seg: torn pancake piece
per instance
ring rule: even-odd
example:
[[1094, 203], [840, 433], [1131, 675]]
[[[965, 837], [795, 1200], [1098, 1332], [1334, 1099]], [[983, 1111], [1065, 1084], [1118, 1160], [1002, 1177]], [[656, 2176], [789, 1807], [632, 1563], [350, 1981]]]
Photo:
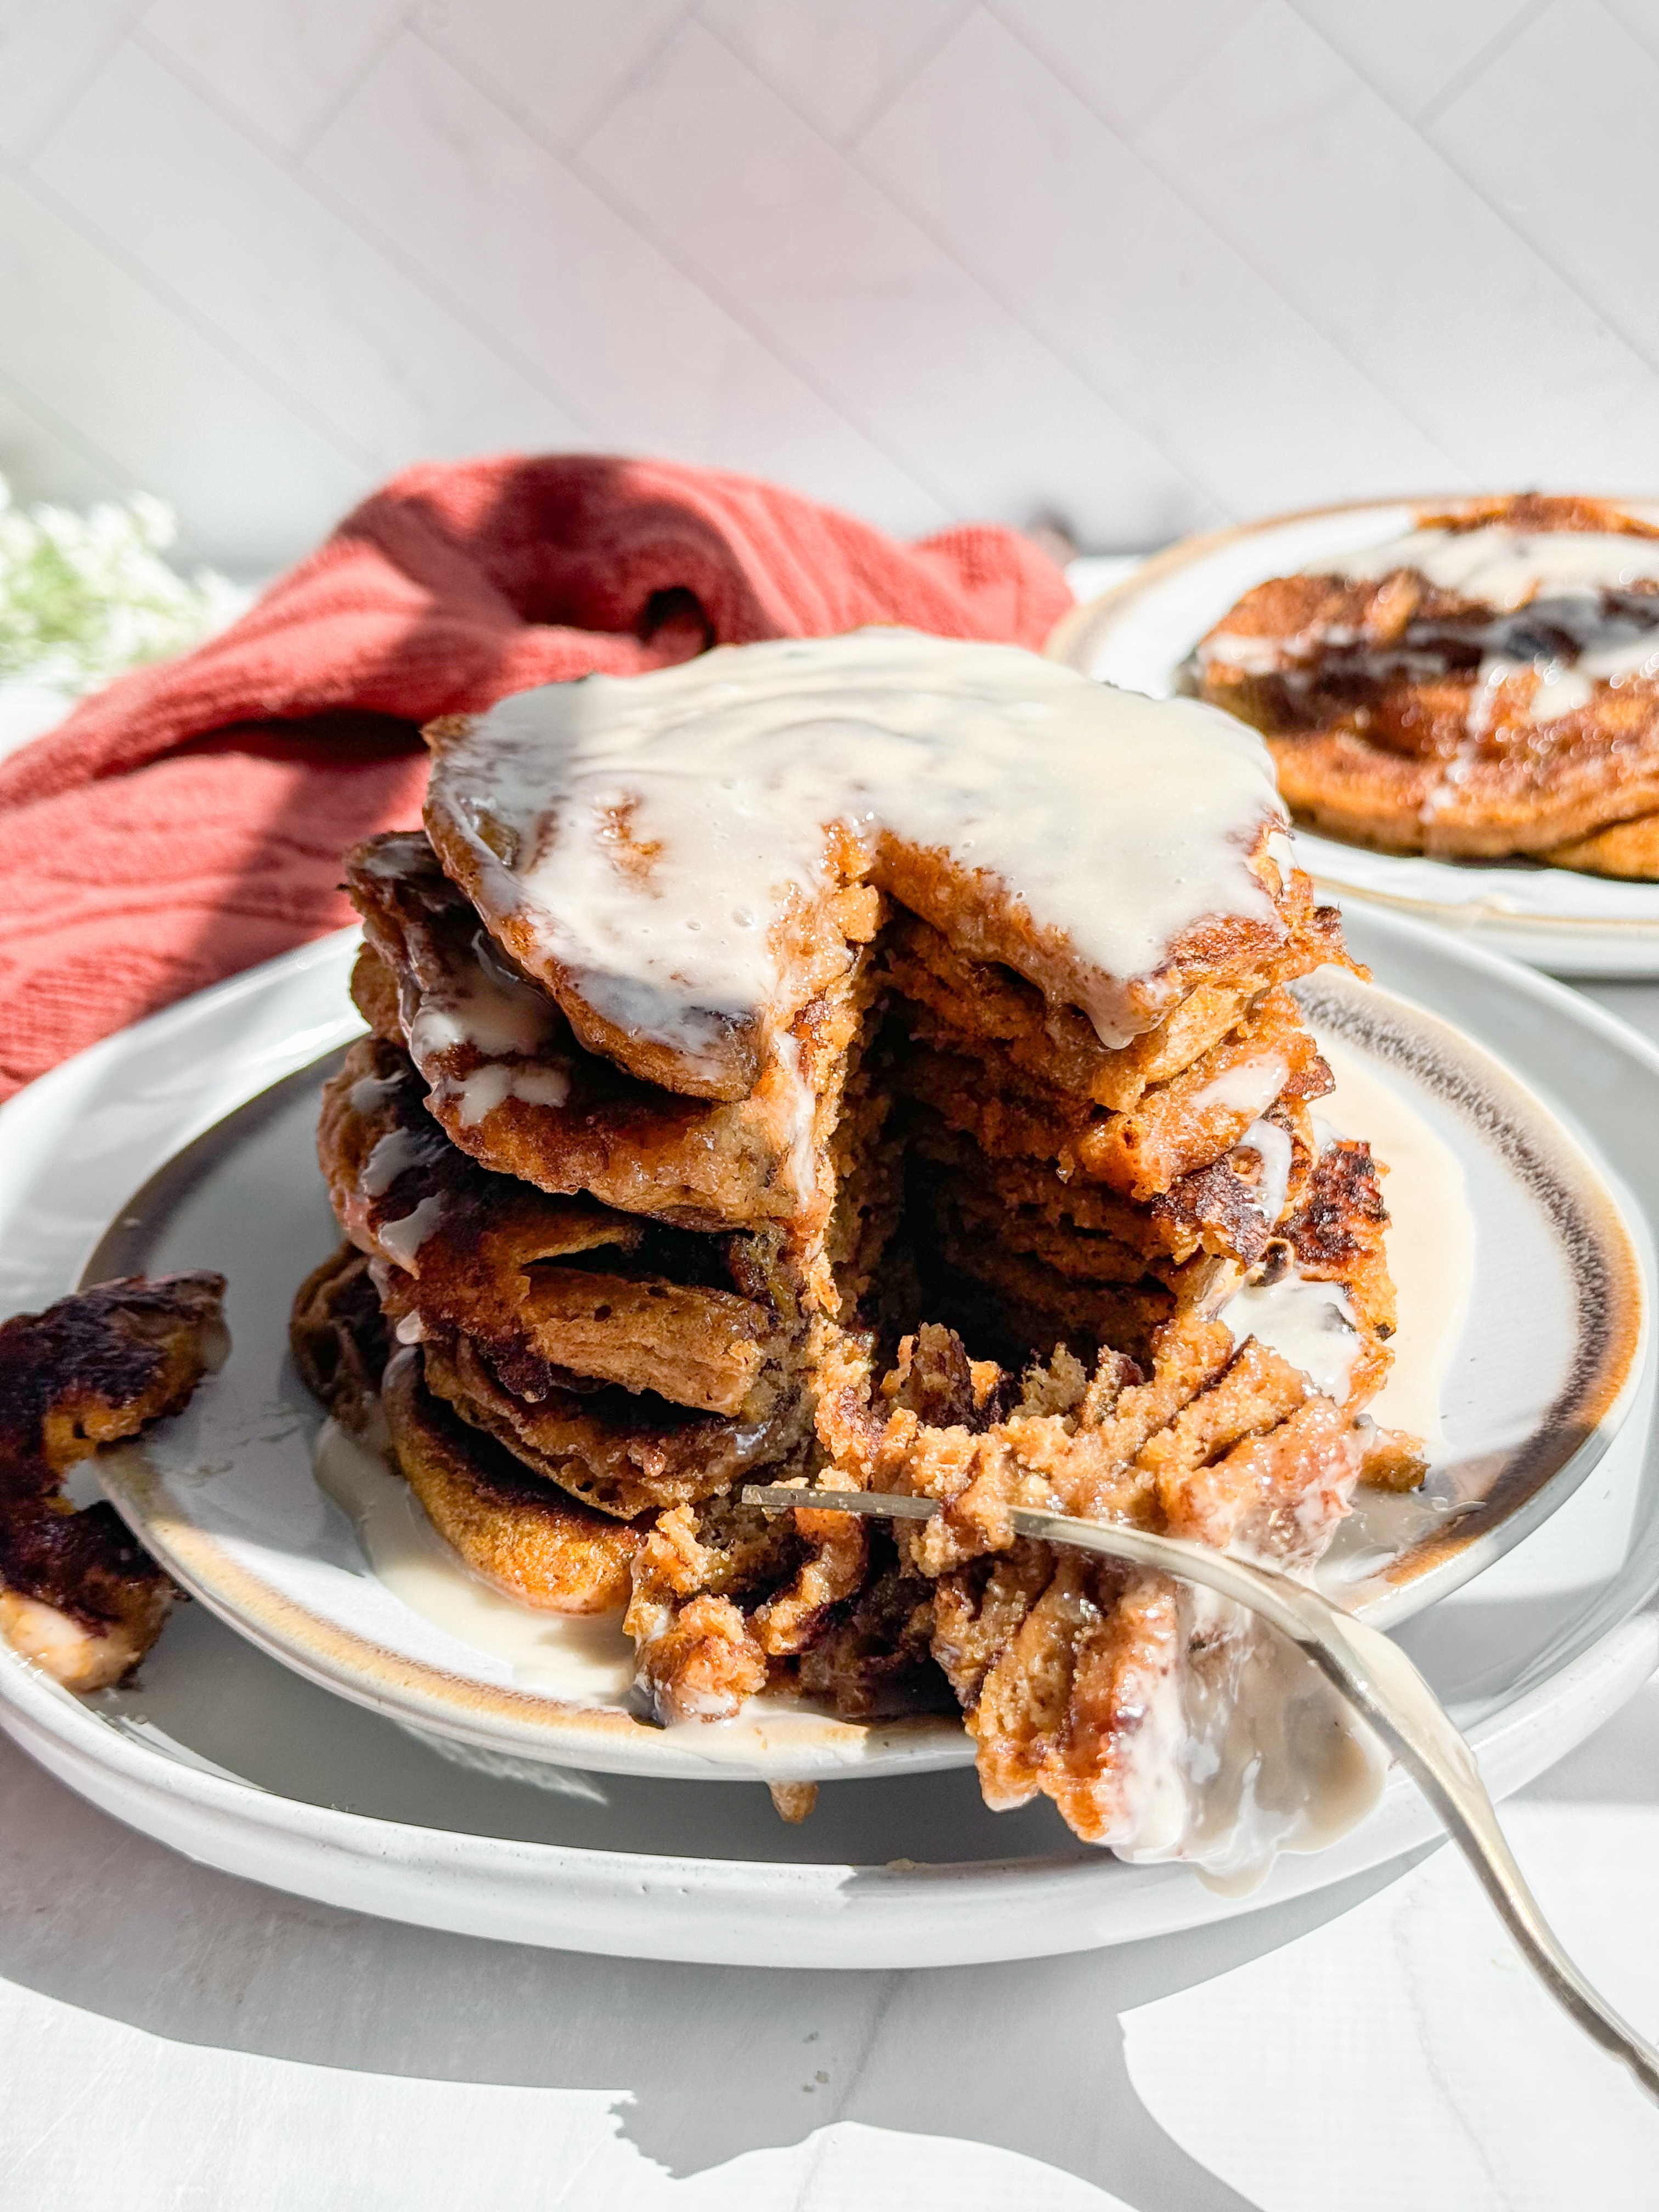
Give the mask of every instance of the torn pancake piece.
[[1184, 1856], [1218, 1882], [1249, 1885], [1276, 1852], [1318, 1835], [1338, 1799], [1360, 1803], [1382, 1770], [1319, 1681], [1244, 1613], [1164, 1575], [1015, 1536], [1016, 1507], [1134, 1524], [1303, 1571], [1325, 1552], [1346, 1515], [1373, 1437], [1279, 1352], [1197, 1312], [1163, 1327], [1147, 1372], [1117, 1352], [1103, 1353], [1091, 1374], [1063, 1350], [1014, 1385], [936, 1324], [904, 1340], [896, 1365], [875, 1385], [867, 1351], [848, 1346], [819, 1397], [818, 1437], [847, 1483], [935, 1499], [941, 1509], [928, 1522], [897, 1524], [902, 1562], [933, 1584], [932, 1651], [962, 1703], [988, 1804], [1003, 1810], [1048, 1795], [1077, 1834], [1132, 1857]]
[[40, 1314], [18, 1316], [0, 1327], [0, 1633], [65, 1687], [83, 1693], [111, 1686], [128, 1677], [156, 1641], [173, 1601], [172, 1585], [106, 1502], [76, 1512], [59, 1494], [64, 1475], [100, 1447], [132, 1437], [154, 1421], [183, 1410], [202, 1377], [222, 1365], [229, 1345], [222, 1318], [223, 1277], [204, 1271], [156, 1279], [120, 1278], [60, 1300]]

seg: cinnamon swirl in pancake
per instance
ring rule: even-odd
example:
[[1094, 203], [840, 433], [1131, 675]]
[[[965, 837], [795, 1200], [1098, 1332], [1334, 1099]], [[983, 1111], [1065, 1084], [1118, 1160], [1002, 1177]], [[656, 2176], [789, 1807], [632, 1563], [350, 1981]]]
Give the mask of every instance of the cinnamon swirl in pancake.
[[[319, 1152], [347, 1245], [295, 1306], [295, 1356], [321, 1395], [355, 1419], [392, 1346], [385, 1413], [393, 1453], [473, 1571], [548, 1607], [576, 1604], [625, 1553], [641, 1704], [662, 1721], [719, 1720], [763, 1687], [822, 1698], [854, 1717], [955, 1695], [972, 1711], [1022, 1613], [984, 1597], [1007, 1501], [1045, 1496], [1312, 1556], [1369, 1470], [1409, 1481], [1419, 1462], [1362, 1425], [1394, 1326], [1376, 1175], [1365, 1146], [1322, 1139], [1308, 1111], [1331, 1080], [1288, 985], [1343, 951], [1338, 922], [1294, 866], [1267, 757], [1254, 735], [1207, 706], [1120, 694], [1028, 653], [890, 631], [723, 650], [643, 678], [554, 685], [435, 728], [427, 833], [371, 839], [347, 870], [366, 933], [353, 992], [371, 1030], [325, 1091]], [[946, 1525], [914, 1542], [826, 1511], [769, 1516], [737, 1498], [752, 1480], [915, 1486], [951, 1503]], [[620, 1550], [549, 1548], [547, 1514], [610, 1516]], [[1034, 1607], [1059, 1571], [1024, 1561]], [[1127, 1587], [1087, 1600], [1135, 1620]]]
[[1284, 794], [1297, 818], [1335, 836], [1389, 850], [1474, 859], [1524, 854], [1589, 872], [1659, 879], [1659, 529], [1603, 501], [1528, 494], [1420, 514], [1410, 535], [1255, 586], [1198, 645], [1189, 672], [1198, 695], [1249, 721], [1267, 737]]

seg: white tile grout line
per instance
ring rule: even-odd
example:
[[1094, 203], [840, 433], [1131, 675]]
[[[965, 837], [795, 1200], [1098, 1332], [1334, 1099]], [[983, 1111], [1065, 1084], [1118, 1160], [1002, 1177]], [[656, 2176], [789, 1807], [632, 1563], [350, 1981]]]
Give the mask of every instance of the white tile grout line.
[[[372, 41], [360, 68], [323, 103], [318, 113], [297, 133], [294, 142], [284, 149], [290, 169], [296, 173], [327, 129], [349, 103], [406, 29], [405, 15], [401, 12], [392, 15], [380, 35]], [[144, 40], [146, 50], [158, 61], [163, 58], [150, 39]]]
[[[957, 502], [945, 489], [933, 483], [921, 466], [821, 385], [810, 368], [793, 351], [754, 325], [740, 305], [703, 270], [689, 262], [682, 251], [635, 207], [617, 196], [607, 180], [582, 159], [576, 145], [560, 149], [529, 112], [501, 97], [499, 91], [442, 48], [431, 50], [501, 110], [614, 215], [652, 246], [683, 278], [733, 323], [753, 344], [817, 395], [825, 406], [951, 516], [957, 514]], [[629, 83], [633, 89], [690, 21], [689, 13]], [[603, 125], [603, 116], [585, 136], [590, 139]], [[411, 34], [428, 43], [418, 30]]]
[[[1024, 25], [1027, 19], [1012, 20], [1006, 0], [979, 0], [980, 8], [1022, 46], [1067, 91], [1128, 150], [1133, 152], [1133, 134], [1146, 129], [1181, 88], [1183, 80], [1179, 77], [1170, 80], [1133, 122], [1121, 126], [1103, 116], [1085, 95], [1064, 79], [1050, 57], [1033, 43]], [[1219, 23], [1210, 27], [1207, 45], [1212, 47], [1230, 36], [1258, 4], [1258, 0], [1237, 0], [1237, 3]]]
[[[1591, 299], [1548, 252], [1517, 225], [1510, 213], [1462, 165], [1437, 131], [1434, 136], [1377, 88], [1361, 79], [1376, 99], [1417, 135], [1421, 143], [1461, 182], [1468, 193], [1504, 226], [1539, 265], [1550, 273], [1595, 320], [1606, 326], [1650, 375], [1659, 375], [1659, 364], [1615, 315]], [[1437, 120], [1454, 97], [1461, 94], [1555, 0], [1528, 0], [1502, 33], [1485, 46], [1474, 64], [1457, 74], [1438, 98], [1425, 107], [1423, 123]], [[1346, 69], [1352, 67], [1317, 27], [1309, 20], [1297, 0], [1281, 0]]]
[[975, 9], [976, 0], [960, 0], [876, 94], [872, 105], [836, 138], [803, 110], [785, 88], [765, 74], [747, 55], [736, 49], [720, 25], [710, 21], [704, 12], [704, 0], [693, 0], [692, 10], [701, 27], [732, 53], [744, 67], [836, 150], [846, 155], [853, 142], [867, 132], [887, 108], [911, 85]]
[[[101, 72], [149, 4], [149, 0], [130, 0], [123, 15], [107, 27], [107, 34], [96, 56], [74, 79], [70, 88], [31, 141], [15, 149], [13, 158], [31, 165]], [[66, 0], [55, 0], [55, 4], [64, 5]], [[75, 0], [67, 0], [67, 4], [75, 5]]]
[[132, 489], [125, 468], [111, 454], [86, 436], [79, 426], [63, 416], [9, 367], [0, 362], [0, 386], [20, 412], [33, 420], [40, 428], [78, 454], [83, 462], [105, 479], [112, 497], [120, 498]]
[[678, 13], [665, 22], [659, 38], [636, 60], [567, 138], [560, 138], [544, 125], [532, 125], [529, 111], [522, 108], [507, 87], [441, 31], [432, 30], [418, 20], [422, 11], [418, 2], [408, 21], [410, 33], [450, 64], [481, 95], [495, 103], [535, 138], [539, 146], [568, 166], [572, 151], [601, 126], [605, 119], [639, 85], [670, 45], [678, 37], [695, 12], [691, 0], [681, 0]]
[[[1511, 16], [1411, 115], [1395, 106], [1395, 112], [1426, 139], [1427, 127], [1438, 118], [1439, 113], [1474, 83], [1528, 25], [1553, 4], [1553, 0], [1521, 0]], [[1297, 0], [1286, 2], [1298, 15], [1304, 15]], [[1387, 104], [1395, 106], [1376, 87], [1372, 88]], [[1322, 37], [1316, 25], [1308, 26]]]
[[[1601, 10], [1651, 59], [1659, 62], [1659, 38], [1654, 35], [1656, 26], [1650, 13], [1644, 17], [1639, 9], [1632, 9], [1615, 0], [1601, 0]], [[1548, 5], [1548, 0], [1542, 0], [1542, 4]]]
[[[283, 171], [295, 185], [450, 318], [465, 332], [557, 404], [599, 445], [605, 443], [605, 434], [578, 398], [564, 391], [539, 362], [481, 319], [409, 255], [400, 242], [384, 233], [323, 180], [309, 166], [309, 152], [291, 152], [222, 96], [187, 64], [147, 36], [139, 26], [130, 41], [248, 143], [254, 151]], [[406, 27], [401, 20], [394, 25], [392, 37], [378, 44], [371, 61], [334, 109], [342, 112]], [[370, 460], [378, 479], [384, 471]]]
[[[1179, 479], [1214, 505], [1227, 504], [1096, 380], [1087, 360], [1032, 325], [1002, 293], [994, 278], [969, 264], [859, 157], [856, 144], [961, 29], [972, 9], [953, 9], [841, 139], [823, 129], [690, 6], [683, 9], [567, 146], [418, 20], [419, 9], [397, 12], [351, 78], [290, 146], [276, 143], [147, 32], [131, 7], [22, 157], [0, 155], [0, 167], [166, 309], [353, 465], [374, 471], [378, 465], [349, 432], [172, 285], [161, 280], [33, 173], [34, 164], [127, 40], [175, 78], [471, 337], [602, 441], [586, 405], [548, 375], [544, 368], [458, 298], [308, 169], [307, 155], [402, 34], [422, 41], [659, 251], [695, 290], [720, 309], [761, 349], [816, 392], [828, 409], [949, 513], [957, 502], [916, 460], [817, 380], [808, 366], [767, 331], [582, 160], [580, 149], [694, 21], [886, 202], [902, 210], [937, 249], [1030, 339], [1073, 374], [1164, 460]], [[1528, 0], [1414, 115], [1390, 99], [1337, 49], [1295, 0], [1285, 0], [1298, 21], [1334, 55], [1342, 68], [1381, 100], [1583, 307], [1609, 330], [1650, 374], [1656, 368], [1645, 351], [1526, 234], [1426, 129], [1541, 13], [1548, 0]], [[1336, 350], [1357, 376], [1431, 446], [1444, 448], [1395, 394], [1385, 389], [1215, 224], [1140, 148], [1064, 78], [997, 0], [986, 11], [1113, 139], [1267, 288], [1304, 328]], [[14, 372], [6, 378], [44, 427], [63, 419]], [[103, 473], [110, 460], [66, 422], [57, 434]], [[1613, 19], [1639, 45], [1621, 12]], [[1249, 8], [1228, 19], [1235, 28]]]
[[[1421, 422], [1401, 398], [1385, 386], [1350, 354], [1336, 337], [1322, 327], [1300, 303], [1292, 299], [1260, 262], [1218, 230], [1210, 216], [1183, 189], [1181, 181], [1131, 138], [1121, 134], [1080, 91], [1073, 94], [1132, 157], [1136, 160], [1279, 301], [1286, 311], [1323, 344], [1330, 347], [1384, 404], [1395, 410], [1431, 447], [1446, 453], [1443, 440]], [[1012, 25], [1004, 25], [1045, 69], [1049, 65]], [[1471, 473], [1456, 456], [1446, 452], [1448, 467], [1456, 475], [1469, 479]], [[1252, 3], [1231, 20], [1226, 36], [1239, 27], [1258, 0]], [[1365, 81], [1344, 59], [1342, 65], [1363, 84]]]
[[41, 179], [6, 154], [0, 152], [0, 169], [53, 216], [230, 364], [333, 448], [341, 459], [375, 475], [379, 465], [366, 449], [356, 449], [349, 434], [272, 371], [268, 363], [202, 313], [194, 301], [160, 278]]
[[[916, 228], [956, 270], [1060, 367], [1081, 381], [1091, 394], [1161, 459], [1179, 480], [1212, 506], [1228, 513], [1226, 503], [1214, 489], [1206, 486], [1166, 449], [1159, 438], [1130, 413], [1118, 397], [1102, 389], [1092, 375], [1023, 316], [982, 272], [969, 266], [945, 237], [868, 169], [853, 146], [840, 147], [785, 91], [759, 75], [749, 60], [698, 15], [698, 24], [741, 68], [851, 168], [873, 192]], [[929, 46], [925, 61], [906, 80], [909, 83], [946, 45], [973, 10], [969, 8], [952, 21], [946, 36]], [[943, 492], [934, 492], [949, 508], [955, 502]], [[845, 415], [845, 403], [831, 402]], [[629, 220], [641, 220], [630, 209]], [[884, 102], [872, 113], [879, 115]]]
[[[1220, 232], [1209, 215], [1184, 191], [1177, 173], [1173, 174], [1131, 138], [1125, 136], [1079, 90], [1072, 94], [1118, 143], [1154, 177], [1279, 301], [1286, 311], [1323, 344], [1331, 348], [1364, 383], [1433, 448], [1445, 453], [1449, 470], [1468, 483], [1475, 481], [1474, 473], [1456, 456], [1448, 451], [1442, 438], [1420, 420], [1401, 396], [1385, 387], [1363, 364], [1353, 358], [1337, 335], [1322, 328], [1300, 303], [1291, 298], [1256, 258]], [[1011, 24], [1004, 22], [1004, 27], [1053, 76], [1045, 58]], [[1362, 85], [1370, 89], [1366, 80], [1340, 55], [1342, 67]], [[1231, 20], [1227, 35], [1240, 26], [1249, 8]]]
[[[1335, 353], [1372, 393], [1436, 450], [1445, 452], [1442, 440], [1425, 426], [1400, 398], [1381, 384], [1297, 303], [1257, 262], [1222, 234], [1205, 210], [1188, 198], [1177, 181], [1077, 90], [1059, 78], [1047, 58], [995, 8], [985, 10], [1062, 91], [1074, 100], [1130, 160], [1166, 190], [1224, 250], [1250, 271], [1310, 335]], [[1016, 314], [1025, 329], [1103, 398], [1212, 505], [1234, 520], [1239, 519], [1225, 497], [1167, 453], [1158, 439], [1135, 420], [1119, 398], [1099, 386], [1085, 356], [1074, 353], [1069, 345], [1037, 331]], [[927, 222], [884, 185], [878, 187], [963, 267], [961, 258], [939, 240]], [[1449, 453], [1446, 465], [1452, 472], [1466, 477], [1470, 472]], [[989, 293], [993, 286], [981, 270], [967, 272]], [[1255, 2], [1248, 0], [1229, 25], [1235, 28]], [[854, 149], [847, 155], [868, 176]], [[1011, 305], [999, 299], [1006, 312], [1016, 313]]]

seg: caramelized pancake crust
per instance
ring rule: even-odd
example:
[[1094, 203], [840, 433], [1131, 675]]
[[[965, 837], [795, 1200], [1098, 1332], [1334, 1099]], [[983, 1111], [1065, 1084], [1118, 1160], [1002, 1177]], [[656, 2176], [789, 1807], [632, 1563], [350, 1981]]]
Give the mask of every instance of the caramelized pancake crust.
[[720, 1492], [787, 1455], [811, 1430], [810, 1399], [801, 1392], [781, 1397], [767, 1419], [746, 1421], [693, 1413], [665, 1399], [599, 1385], [568, 1373], [516, 1391], [507, 1387], [478, 1346], [463, 1334], [430, 1335], [424, 1345], [427, 1385], [472, 1425], [516, 1453], [525, 1464], [603, 1512], [629, 1519], [647, 1508], [699, 1499]]
[[[422, 1105], [420, 1080], [398, 1048], [362, 1039], [325, 1088], [319, 1133], [319, 1154], [339, 1219], [358, 1247], [384, 1264], [381, 1298], [391, 1321], [467, 1334], [501, 1372], [542, 1381], [559, 1369], [736, 1419], [759, 1420], [776, 1401], [799, 1322], [797, 1286], [776, 1240], [698, 1238], [581, 1198], [560, 1199], [481, 1169], [446, 1141]], [[734, 1279], [765, 1293], [762, 1299], [738, 1294]]]
[[[495, 945], [460, 890], [444, 875], [425, 837], [416, 833], [372, 838], [348, 858], [348, 886], [364, 921], [367, 946], [353, 980], [353, 997], [376, 1034], [407, 1049], [427, 1085], [429, 1109], [453, 1144], [487, 1167], [556, 1194], [589, 1193], [606, 1204], [702, 1230], [796, 1217], [817, 1197], [816, 1147], [834, 1121], [836, 1096], [866, 1001], [861, 953], [848, 957], [833, 993], [809, 1000], [790, 1030], [799, 1073], [777, 1060], [749, 1093], [726, 1103], [689, 1097], [642, 1080], [583, 1046], [558, 1005]], [[802, 1081], [822, 1103], [803, 1127], [799, 1109]]]
[[134, 1436], [155, 1420], [182, 1410], [202, 1377], [222, 1364], [228, 1344], [222, 1321], [223, 1277], [206, 1272], [155, 1279], [121, 1278], [59, 1301], [41, 1314], [20, 1316], [0, 1326], [0, 1633], [67, 1688], [86, 1693], [129, 1676], [158, 1638], [173, 1599], [172, 1585], [106, 1502], [76, 1512], [59, 1494], [64, 1474], [100, 1446]]
[[392, 1454], [435, 1528], [476, 1574], [535, 1610], [580, 1614], [614, 1611], [625, 1602], [629, 1587], [629, 1566], [645, 1535], [637, 1525], [593, 1511], [527, 1470], [512, 1452], [493, 1446], [422, 1389], [421, 1352], [410, 1346], [396, 1352], [383, 1376], [381, 1395]]

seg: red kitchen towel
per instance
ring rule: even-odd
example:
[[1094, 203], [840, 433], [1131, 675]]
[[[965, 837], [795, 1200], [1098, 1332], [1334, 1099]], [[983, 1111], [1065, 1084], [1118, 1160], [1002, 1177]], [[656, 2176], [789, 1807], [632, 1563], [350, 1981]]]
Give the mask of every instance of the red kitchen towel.
[[999, 526], [964, 526], [908, 546], [850, 517], [773, 485], [728, 473], [592, 455], [423, 465], [392, 479], [228, 630], [181, 660], [120, 678], [0, 768], [0, 1097], [120, 1025], [352, 918], [337, 885], [343, 848], [371, 831], [417, 822], [427, 768], [417, 726], [441, 713], [480, 709], [516, 690], [589, 672], [639, 673], [718, 644], [836, 633], [868, 623], [901, 623], [938, 635], [1039, 646], [1072, 598], [1059, 569], [1030, 541]]

